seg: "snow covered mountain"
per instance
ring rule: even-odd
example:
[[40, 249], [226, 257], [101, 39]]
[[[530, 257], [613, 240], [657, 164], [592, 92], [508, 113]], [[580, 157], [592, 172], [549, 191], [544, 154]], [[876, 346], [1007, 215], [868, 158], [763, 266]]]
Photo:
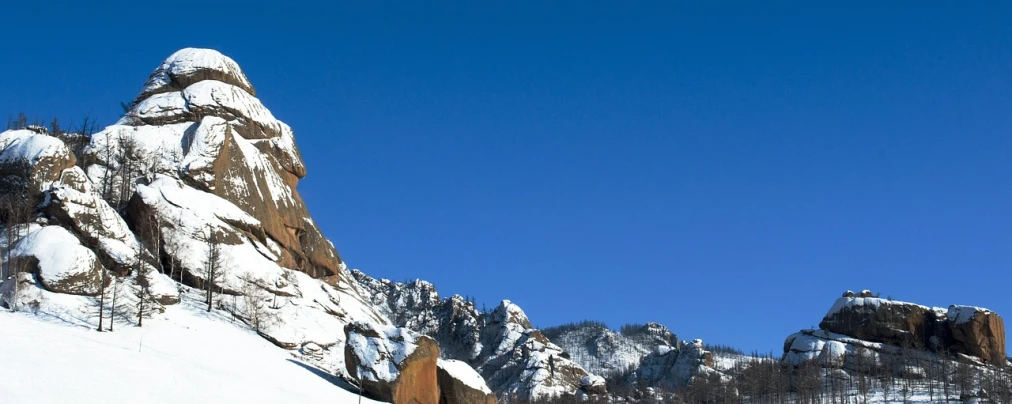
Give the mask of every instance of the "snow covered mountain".
[[[572, 394], [587, 372], [564, 357], [562, 350], [539, 334], [519, 308], [507, 302], [491, 313], [481, 314], [458, 296], [442, 302], [431, 286], [421, 282], [402, 287], [352, 275], [332, 244], [320, 233], [296, 187], [306, 172], [291, 127], [274, 117], [257, 98], [253, 86], [235, 61], [211, 49], [183, 49], [170, 56], [155, 69], [120, 121], [88, 137], [49, 132], [41, 127], [24, 125], [0, 134], [0, 174], [3, 268], [0, 303], [13, 310], [29, 310], [75, 326], [106, 330], [170, 317], [180, 303], [202, 293], [207, 312], [223, 312], [298, 359], [364, 388], [370, 396], [390, 400], [449, 401], [491, 396], [482, 375], [497, 393], [531, 399]], [[413, 391], [443, 392], [425, 397], [400, 397]], [[82, 146], [62, 141], [68, 138], [84, 139]], [[429, 346], [427, 334], [435, 335], [439, 346]]]

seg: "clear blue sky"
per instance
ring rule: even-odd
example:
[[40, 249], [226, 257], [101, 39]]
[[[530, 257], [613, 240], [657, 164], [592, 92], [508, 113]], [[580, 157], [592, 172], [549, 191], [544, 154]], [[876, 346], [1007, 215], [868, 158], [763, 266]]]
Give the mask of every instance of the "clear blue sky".
[[7, 5], [0, 33], [7, 43], [0, 59], [0, 112], [62, 117], [65, 122], [89, 115], [111, 124], [161, 60], [180, 47], [215, 47], [239, 62], [274, 115], [292, 125], [310, 172], [299, 188], [318, 222], [351, 266], [378, 277], [428, 279], [444, 294], [468, 294], [491, 306], [505, 297], [516, 301], [540, 327], [588, 318], [610, 323], [660, 321], [684, 337], [778, 353], [787, 334], [816, 324], [843, 290], [868, 288], [896, 298], [931, 305], [974, 304], [1012, 315], [1009, 291], [1012, 251], [1012, 11], [1008, 2], [859, 2], [847, 7], [813, 8], [806, 3], [766, 5], [722, 3], [703, 6], [672, 2], [476, 2], [404, 5], [400, 2], [349, 2], [327, 5], [276, 4], [204, 6], [197, 2], [160, 2], [152, 7], [54, 2], [41, 8], [22, 2]]

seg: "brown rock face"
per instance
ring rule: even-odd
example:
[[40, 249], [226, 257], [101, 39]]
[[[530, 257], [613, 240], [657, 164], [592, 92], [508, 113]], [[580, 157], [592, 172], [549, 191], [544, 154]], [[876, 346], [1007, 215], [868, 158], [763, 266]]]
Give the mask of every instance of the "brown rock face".
[[[350, 375], [358, 379], [366, 395], [377, 400], [400, 404], [438, 404], [440, 397], [437, 370], [437, 363], [440, 351], [437, 342], [426, 336], [419, 336], [405, 329], [377, 329], [370, 325], [362, 323], [352, 323], [345, 327], [348, 342], [345, 347], [345, 355], [346, 367]], [[409, 349], [410, 353], [398, 362], [398, 353]], [[369, 363], [367, 358], [378, 358]]]
[[[1006, 340], [1003, 320], [999, 315], [988, 310], [969, 306], [950, 306], [948, 310], [934, 309], [911, 303], [899, 302], [871, 297], [850, 297], [844, 296], [837, 301], [819, 325], [822, 330], [863, 340], [919, 349], [956, 352], [976, 357], [986, 363], [998, 365], [1005, 363], [1006, 353], [1005, 346]], [[869, 291], [859, 296], [870, 295]]]
[[[189, 186], [218, 196], [232, 203], [260, 222], [257, 229], [236, 227], [262, 243], [278, 247], [276, 262], [280, 266], [299, 270], [317, 278], [349, 276], [337, 251], [312, 220], [305, 204], [296, 189], [299, 179], [307, 174], [291, 128], [279, 120], [255, 97], [256, 92], [236, 62], [214, 50], [188, 48], [174, 53], [153, 72], [142, 90], [120, 122], [93, 136], [83, 159], [91, 164], [87, 172], [95, 184], [101, 183], [108, 167], [130, 166], [135, 167], [151, 167], [149, 171], [183, 180]], [[157, 136], [179, 137], [180, 150], [166, 150], [173, 142], [165, 143], [160, 147], [147, 149], [151, 143], [132, 139], [150, 139]], [[118, 161], [106, 161], [110, 144], [112, 149], [123, 149]], [[150, 172], [140, 171], [132, 174], [141, 184], [150, 179]]]
[[900, 346], [926, 347], [929, 336], [928, 331], [934, 321], [934, 314], [929, 308], [911, 303], [896, 302], [875, 298], [844, 298], [839, 299], [833, 309], [820, 323], [819, 327], [830, 332], [841, 334], [864, 340]]
[[964, 306], [949, 306], [949, 323], [955, 351], [978, 357], [991, 364], [1004, 364], [1006, 359], [1006, 340], [1003, 319], [997, 314], [988, 310]]
[[423, 337], [418, 340], [418, 348], [404, 360], [400, 372], [400, 376], [393, 386], [393, 404], [439, 404], [439, 389], [437, 369], [436, 365], [439, 355], [439, 348], [437, 343], [429, 337]]

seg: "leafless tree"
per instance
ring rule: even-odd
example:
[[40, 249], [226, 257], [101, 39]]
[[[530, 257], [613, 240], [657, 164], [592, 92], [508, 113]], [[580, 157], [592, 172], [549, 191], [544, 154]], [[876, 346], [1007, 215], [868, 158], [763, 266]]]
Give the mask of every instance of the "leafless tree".
[[274, 311], [275, 309], [268, 306], [267, 300], [271, 298], [270, 294], [259, 284], [256, 279], [247, 273], [241, 277], [242, 285], [242, 297], [244, 309], [244, 317], [253, 330], [259, 333], [265, 328], [273, 324], [279, 319]]
[[816, 359], [803, 363], [797, 368], [795, 382], [795, 389], [798, 394], [798, 399], [800, 403], [817, 403], [823, 386], [822, 373]]
[[224, 280], [226, 264], [223, 259], [221, 247], [223, 235], [209, 224], [206, 228], [206, 234], [202, 235], [207, 250], [205, 258], [203, 278], [202, 282], [205, 293], [205, 299], [207, 306], [207, 311], [210, 312], [212, 308], [214, 294], [218, 283]]
[[112, 278], [112, 297], [110, 310], [109, 321], [109, 332], [114, 331], [114, 326], [116, 314], [117, 306], [117, 299], [118, 291], [120, 287], [120, 281], [119, 277]]
[[151, 297], [150, 290], [146, 284], [141, 284], [139, 287], [138, 299], [137, 304], [137, 326], [142, 328], [143, 324], [143, 319], [145, 314], [148, 310], [148, 306], [150, 305]]

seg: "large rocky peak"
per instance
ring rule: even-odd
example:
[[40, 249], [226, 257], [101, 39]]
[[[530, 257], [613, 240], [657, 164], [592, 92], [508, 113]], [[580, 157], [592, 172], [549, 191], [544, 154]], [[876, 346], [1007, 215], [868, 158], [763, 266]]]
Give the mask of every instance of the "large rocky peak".
[[[84, 153], [88, 177], [98, 186], [103, 197], [121, 210], [129, 204], [132, 218], [146, 225], [148, 221], [169, 222], [178, 209], [159, 209], [161, 202], [179, 206], [179, 201], [169, 201], [164, 187], [190, 188], [210, 193], [239, 208], [248, 218], [234, 220], [236, 215], [218, 216], [236, 230], [230, 244], [238, 244], [237, 237], [250, 239], [266, 257], [284, 267], [297, 269], [315, 277], [349, 277], [334, 246], [321, 235], [296, 188], [298, 180], [307, 174], [290, 127], [274, 117], [256, 97], [252, 86], [235, 61], [213, 50], [187, 48], [174, 53], [153, 72], [137, 98], [120, 121], [93, 136]], [[169, 232], [186, 231], [175, 228]]]
[[[313, 222], [295, 186], [306, 173], [290, 128], [276, 118], [257, 100], [251, 84], [234, 61], [211, 49], [184, 49], [170, 56], [155, 70], [126, 114], [116, 123], [93, 135], [59, 133], [21, 123], [21, 128], [0, 133], [0, 204], [6, 207], [0, 227], [0, 248], [10, 257], [0, 269], [0, 305], [10, 308], [31, 307], [74, 325], [105, 329], [159, 315], [174, 305], [192, 306], [199, 295], [209, 296], [200, 309], [224, 312], [239, 326], [243, 323], [271, 342], [298, 357], [339, 376], [350, 379], [344, 362], [345, 326], [353, 322], [388, 328], [392, 322], [369, 301], [334, 249]], [[70, 137], [84, 142], [82, 147], [68, 147]], [[108, 318], [109, 305], [116, 305], [117, 318]], [[103, 311], [93, 309], [102, 301]]]

